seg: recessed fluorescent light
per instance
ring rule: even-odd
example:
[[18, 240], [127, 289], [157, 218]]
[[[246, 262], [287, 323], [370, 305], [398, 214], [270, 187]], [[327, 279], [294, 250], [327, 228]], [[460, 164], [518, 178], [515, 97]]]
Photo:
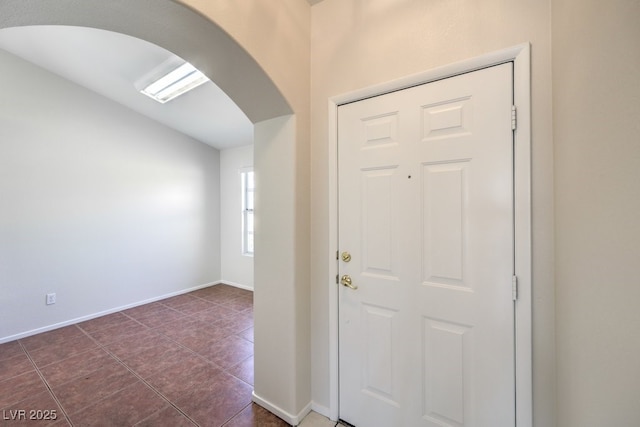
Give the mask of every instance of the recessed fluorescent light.
[[193, 89], [209, 80], [206, 76], [189, 63], [185, 63], [154, 82], [153, 82], [143, 89], [140, 92], [163, 104]]

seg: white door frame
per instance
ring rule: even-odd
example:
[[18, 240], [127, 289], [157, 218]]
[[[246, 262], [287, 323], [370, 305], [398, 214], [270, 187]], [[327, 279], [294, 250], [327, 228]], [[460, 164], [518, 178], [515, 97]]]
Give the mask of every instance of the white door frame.
[[[335, 254], [338, 249], [338, 238], [337, 109], [339, 105], [480, 69], [507, 62], [514, 62], [514, 104], [517, 108], [517, 128], [514, 134], [515, 141], [514, 158], [515, 274], [518, 278], [518, 297], [515, 303], [516, 413], [516, 426], [521, 427], [531, 427], [533, 423], [532, 347], [531, 204], [531, 106], [530, 83], [530, 44], [526, 43], [509, 48], [370, 87], [330, 98], [328, 103], [329, 131], [329, 258], [329, 278], [335, 278], [339, 272]], [[332, 280], [329, 285], [329, 386], [330, 390], [329, 417], [335, 421], [339, 415], [338, 328], [338, 285]]]

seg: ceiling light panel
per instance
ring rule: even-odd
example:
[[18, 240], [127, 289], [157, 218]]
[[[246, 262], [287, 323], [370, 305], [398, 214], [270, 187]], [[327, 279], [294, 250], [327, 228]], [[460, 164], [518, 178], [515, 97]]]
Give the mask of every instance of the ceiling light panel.
[[154, 82], [153, 82], [140, 91], [142, 93], [163, 104], [201, 85], [209, 80], [206, 76], [189, 63], [185, 63]]

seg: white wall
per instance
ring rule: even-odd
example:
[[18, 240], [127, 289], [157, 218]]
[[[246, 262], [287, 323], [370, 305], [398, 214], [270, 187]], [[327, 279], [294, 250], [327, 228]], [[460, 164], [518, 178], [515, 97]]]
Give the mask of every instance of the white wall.
[[553, 93], [556, 194], [556, 270], [557, 306], [558, 427], [640, 426], [640, 277], [639, 272], [640, 248], [640, 1], [553, 0]]
[[254, 358], [255, 376], [254, 399], [296, 426], [309, 409], [310, 395], [309, 313], [308, 284], [303, 277], [298, 279], [296, 265], [300, 262], [297, 251], [299, 237], [292, 226], [297, 220], [296, 177], [295, 162], [297, 122], [295, 116], [284, 116], [255, 124], [255, 141], [263, 141], [254, 146], [254, 166], [256, 183], [255, 268], [254, 314], [255, 318], [255, 354]]
[[254, 284], [253, 265], [253, 256], [244, 255], [242, 249], [242, 199], [241, 170], [253, 167], [253, 145], [249, 145], [236, 148], [221, 150], [220, 155], [221, 237], [221, 256], [222, 282], [249, 289], [253, 289]]
[[328, 289], [335, 280], [328, 275], [328, 266], [337, 248], [329, 247], [329, 169], [336, 166], [329, 163], [327, 100], [331, 97], [530, 41], [532, 45], [532, 102], [533, 246], [533, 324], [534, 414], [536, 426], [554, 426], [555, 409], [553, 245], [553, 163], [551, 93], [551, 14], [549, 2], [536, 0], [517, 1], [489, 0], [481, 2], [406, 0], [400, 2], [384, 0], [325, 0], [312, 7], [311, 82], [312, 151], [311, 156], [312, 180], [312, 251], [311, 256], [312, 298], [312, 397], [318, 409], [329, 406], [329, 310]]
[[[0, 340], [51, 325], [217, 281], [220, 277], [219, 152], [0, 50], [3, 77], [0, 81], [0, 291]], [[58, 302], [45, 307], [45, 295], [56, 291]]]

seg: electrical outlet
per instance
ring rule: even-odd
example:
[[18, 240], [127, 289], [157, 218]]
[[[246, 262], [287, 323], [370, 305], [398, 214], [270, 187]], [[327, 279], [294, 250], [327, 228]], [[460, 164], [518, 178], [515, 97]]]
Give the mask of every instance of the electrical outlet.
[[46, 305], [51, 305], [56, 303], [56, 293], [48, 293], [50, 294], [46, 294]]

